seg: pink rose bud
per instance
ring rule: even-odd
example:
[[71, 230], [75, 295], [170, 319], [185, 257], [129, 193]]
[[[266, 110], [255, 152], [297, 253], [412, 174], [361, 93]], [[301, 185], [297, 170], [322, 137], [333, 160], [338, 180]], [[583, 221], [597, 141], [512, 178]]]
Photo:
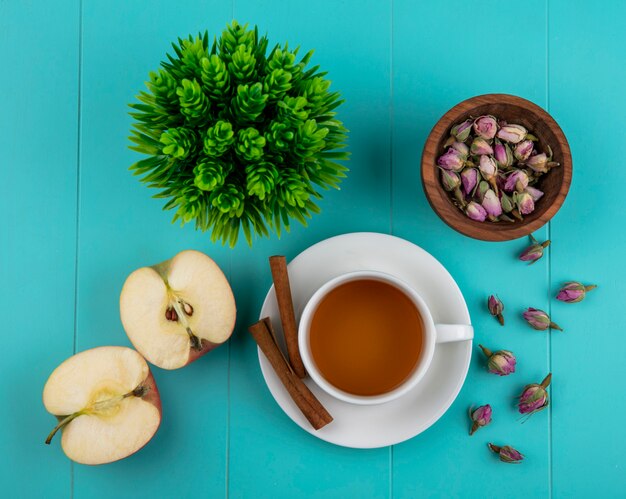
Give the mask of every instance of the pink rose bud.
[[491, 220], [496, 220], [502, 213], [502, 209], [499, 198], [492, 189], [488, 189], [484, 194], [482, 202], [482, 205]]
[[473, 201], [471, 201], [466, 208], [466, 214], [470, 219], [482, 222], [487, 218], [487, 213], [483, 207], [479, 204]]
[[545, 408], [549, 405], [549, 397], [547, 392], [547, 388], [551, 381], [551, 374], [548, 374], [541, 384], [531, 384], [524, 387], [520, 397], [519, 395], [518, 409], [520, 413], [529, 416]]
[[514, 124], [507, 124], [498, 131], [496, 136], [500, 139], [513, 144], [516, 144], [520, 142], [525, 139], [528, 132], [523, 126]]
[[493, 180], [497, 172], [497, 166], [495, 160], [491, 156], [485, 155], [480, 155], [479, 168], [482, 175], [485, 180]]
[[472, 424], [470, 431], [470, 436], [474, 434], [476, 430], [482, 427], [486, 426], [491, 423], [492, 417], [492, 407], [488, 404], [481, 406], [475, 409], [471, 408], [470, 407], [469, 414]]
[[451, 130], [451, 135], [456, 138], [456, 140], [460, 142], [464, 142], [468, 138], [472, 128], [472, 120], [467, 120], [455, 126]]
[[513, 163], [513, 154], [508, 144], [504, 144], [496, 138], [494, 148], [494, 155], [497, 162], [499, 166], [506, 168], [510, 167]]
[[529, 158], [533, 150], [534, 146], [533, 141], [529, 140], [524, 140], [515, 146], [514, 153], [515, 158], [520, 161], [524, 161]]
[[493, 352], [487, 348], [479, 345], [487, 359], [488, 372], [501, 376], [505, 376], [515, 372], [516, 359], [512, 352], [504, 350]]
[[523, 192], [528, 185], [529, 179], [526, 173], [522, 170], [514, 170], [507, 178], [505, 183], [504, 190], [511, 192], [515, 190], [519, 192]]
[[559, 300], [566, 303], [576, 303], [582, 301], [585, 297], [587, 292], [596, 288], [596, 285], [585, 285], [579, 282], [573, 281], [564, 284], [560, 289], [556, 297], [558, 301]]
[[548, 170], [548, 159], [545, 153], [541, 153], [529, 157], [524, 163], [534, 171], [538, 173], [546, 173]]
[[494, 139], [497, 131], [497, 122], [495, 117], [488, 115], [477, 118], [474, 122], [473, 127], [475, 132], [478, 136], [488, 140]]
[[527, 215], [533, 212], [535, 208], [533, 199], [531, 195], [527, 192], [517, 193], [516, 199], [516, 203], [520, 213], [523, 215]]
[[499, 446], [489, 443], [488, 448], [494, 453], [498, 454], [500, 461], [511, 464], [518, 464], [523, 460], [524, 456], [520, 452], [513, 448], [509, 446]]
[[453, 171], [446, 170], [441, 168], [441, 179], [443, 186], [446, 191], [452, 191], [461, 185], [461, 180], [458, 174]]
[[502, 208], [505, 213], [509, 213], [513, 210], [515, 206], [511, 198], [506, 193], [502, 192], [501, 193], [501, 198], [500, 200]]
[[538, 189], [531, 186], [527, 186], [526, 188], [526, 192], [530, 195], [535, 203], [544, 195], [544, 193]]
[[494, 295], [490, 295], [488, 299], [488, 309], [491, 315], [497, 318], [497, 319], [502, 326], [504, 326], [504, 319], [503, 315], [504, 306], [502, 301], [498, 297]]
[[560, 331], [564, 330], [555, 323], [551, 321], [550, 316], [545, 312], [541, 310], [530, 307], [525, 311], [523, 312], [523, 316], [530, 326], [537, 330], [545, 330], [549, 328], [556, 329]]
[[460, 153], [463, 158], [463, 159], [467, 159], [467, 155], [468, 156], [470, 151], [468, 146], [462, 142], [461, 142], [456, 141], [451, 144], [451, 147]]
[[471, 154], [476, 156], [481, 155], [488, 155], [493, 154], [493, 150], [490, 144], [484, 139], [480, 137], [476, 137], [473, 141], [470, 148]]
[[519, 259], [523, 261], [530, 261], [532, 265], [543, 256], [544, 249], [550, 245], [550, 239], [540, 244], [531, 234], [529, 236], [531, 240], [532, 244], [529, 246], [520, 254]]
[[449, 148], [443, 155], [438, 158], [437, 162], [438, 166], [447, 170], [451, 170], [457, 172], [461, 171], [464, 165], [465, 159], [455, 148]]
[[478, 182], [478, 170], [474, 168], [465, 168], [461, 173], [461, 179], [463, 187], [463, 190], [466, 195], [471, 195], [473, 192]]

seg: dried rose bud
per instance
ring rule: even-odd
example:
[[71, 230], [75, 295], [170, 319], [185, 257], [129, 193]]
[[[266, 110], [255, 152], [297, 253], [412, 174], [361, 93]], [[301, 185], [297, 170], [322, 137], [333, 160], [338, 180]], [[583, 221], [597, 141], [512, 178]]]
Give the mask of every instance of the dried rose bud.
[[488, 448], [493, 452], [499, 455], [499, 459], [503, 462], [511, 464], [518, 464], [523, 460], [524, 456], [520, 452], [513, 448], [509, 446], [499, 446], [489, 443]]
[[525, 190], [532, 198], [534, 202], [536, 202], [545, 194], [540, 190], [531, 186], [527, 186]]
[[504, 327], [504, 318], [502, 314], [504, 309], [503, 303], [498, 297], [494, 295], [490, 295], [487, 303], [489, 312], [492, 316], [496, 317], [500, 324]]
[[544, 249], [550, 245], [550, 239], [540, 244], [538, 242], [531, 234], [529, 237], [533, 243], [529, 246], [520, 254], [519, 259], [523, 261], [530, 261], [532, 265], [543, 256]]
[[494, 179], [497, 173], [497, 166], [495, 160], [491, 156], [485, 155], [480, 155], [479, 167], [480, 171], [484, 179], [488, 181]]
[[524, 126], [513, 124], [503, 126], [498, 132], [496, 136], [500, 139], [510, 143], [516, 144], [520, 142], [525, 139], [528, 132]]
[[448, 170], [441, 168], [441, 179], [443, 187], [447, 191], [452, 191], [461, 185], [461, 180], [459, 175], [453, 171]]
[[490, 188], [490, 184], [483, 180], [481, 182], [480, 180], [475, 197], [481, 204], [484, 199], [486, 193]]
[[487, 218], [487, 213], [483, 207], [479, 204], [471, 200], [466, 207], [466, 214], [470, 219], [482, 222]]
[[482, 205], [491, 220], [494, 220], [502, 214], [502, 209], [499, 198], [492, 189], [488, 189], [483, 196]]
[[451, 145], [452, 148], [459, 152], [464, 159], [467, 159], [467, 155], [468, 156], [470, 151], [468, 146], [462, 142], [454, 141]]
[[491, 423], [492, 417], [492, 409], [490, 405], [486, 404], [475, 409], [471, 408], [469, 410], [469, 416], [472, 422], [472, 425], [470, 431], [470, 436], [474, 434], [476, 430], [482, 427], [486, 426]]
[[509, 174], [507, 178], [504, 186], [504, 190], [511, 192], [515, 190], [519, 192], [523, 192], [528, 185], [529, 179], [527, 174], [522, 170], [515, 170]]
[[475, 132], [478, 136], [488, 140], [492, 139], [495, 137], [497, 130], [497, 123], [496, 118], [490, 115], [486, 115], [478, 118], [474, 121], [473, 127]]
[[529, 158], [533, 150], [534, 144], [532, 140], [527, 139], [520, 142], [515, 146], [514, 151], [514, 155], [516, 159], [520, 161], [524, 161]]
[[494, 155], [497, 162], [500, 167], [507, 168], [513, 165], [513, 154], [508, 144], [504, 144], [496, 138], [494, 148]]
[[548, 374], [541, 384], [532, 384], [525, 386], [520, 396], [519, 395], [518, 409], [521, 414], [530, 415], [543, 409], [549, 405], [549, 396], [546, 390], [551, 381], [551, 374]]
[[451, 128], [451, 134], [456, 140], [460, 142], [464, 142], [468, 138], [471, 131], [473, 122], [469, 119]]
[[533, 212], [535, 208], [533, 199], [531, 195], [527, 192], [520, 193], [515, 193], [514, 196], [515, 201], [520, 213], [523, 215], [527, 215]]
[[530, 326], [537, 330], [545, 330], [549, 328], [556, 329], [560, 331], [564, 330], [555, 323], [551, 321], [550, 316], [545, 312], [541, 310], [530, 307], [525, 311], [523, 312], [523, 316]]
[[464, 165], [465, 158], [455, 149], [449, 148], [443, 155], [438, 158], [437, 162], [438, 166], [447, 170], [451, 170], [457, 172], [461, 171]]
[[502, 208], [505, 213], [509, 213], [513, 210], [515, 206], [511, 198], [506, 193], [502, 192], [501, 193], [501, 197], [500, 201]]
[[585, 297], [587, 292], [596, 288], [596, 285], [585, 285], [579, 282], [573, 281], [564, 284], [560, 289], [556, 297], [558, 301], [559, 300], [566, 303], [576, 303], [582, 301]]
[[505, 376], [515, 372], [516, 359], [512, 352], [504, 350], [493, 352], [479, 344], [479, 346], [487, 358], [488, 372], [501, 376]]
[[545, 153], [541, 153], [529, 157], [524, 163], [529, 167], [535, 172], [540, 173], [546, 173], [548, 170], [548, 159]]
[[493, 154], [493, 150], [490, 144], [484, 139], [480, 137], [476, 137], [473, 141], [470, 148], [471, 154], [476, 156], [483, 155], [488, 155]]
[[466, 195], [472, 195], [475, 188], [476, 188], [478, 181], [478, 170], [474, 168], [465, 168], [461, 173], [461, 179], [463, 187], [463, 190]]

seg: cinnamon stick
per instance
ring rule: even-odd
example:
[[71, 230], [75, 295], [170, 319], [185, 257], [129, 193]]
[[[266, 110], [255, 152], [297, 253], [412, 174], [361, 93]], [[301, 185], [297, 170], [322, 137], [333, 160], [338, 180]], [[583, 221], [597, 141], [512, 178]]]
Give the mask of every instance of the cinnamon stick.
[[275, 291], [282, 325], [290, 363], [293, 370], [299, 378], [303, 378], [307, 375], [299, 352], [297, 328], [290, 286], [286, 260], [285, 256], [277, 256], [270, 256], [270, 264]]
[[291, 397], [300, 410], [316, 431], [331, 422], [333, 418], [304, 383], [294, 372], [287, 362], [282, 352], [278, 346], [273, 335], [269, 318], [265, 318], [250, 326], [249, 331], [264, 354]]

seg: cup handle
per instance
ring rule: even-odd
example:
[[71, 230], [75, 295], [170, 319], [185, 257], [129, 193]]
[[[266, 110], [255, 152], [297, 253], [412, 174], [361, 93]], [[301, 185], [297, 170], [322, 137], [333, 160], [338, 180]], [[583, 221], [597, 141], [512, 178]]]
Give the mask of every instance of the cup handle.
[[473, 339], [474, 335], [473, 327], [471, 325], [453, 324], [435, 324], [436, 334], [436, 343], [445, 343], [469, 340]]

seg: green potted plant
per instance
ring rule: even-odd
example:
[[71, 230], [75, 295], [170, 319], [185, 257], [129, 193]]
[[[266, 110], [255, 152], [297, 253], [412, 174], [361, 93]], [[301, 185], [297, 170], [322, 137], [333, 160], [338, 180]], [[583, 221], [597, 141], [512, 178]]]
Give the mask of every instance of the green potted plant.
[[277, 44], [270, 51], [267, 36], [259, 37], [257, 28], [250, 29], [233, 21], [209, 47], [208, 34], [178, 40], [158, 71], [150, 73], [147, 90], [139, 93], [137, 103], [129, 104], [133, 109], [132, 149], [149, 156], [132, 165], [131, 169], [148, 186], [159, 190], [155, 197], [167, 199], [164, 209], [175, 209], [174, 221], [180, 220], [184, 224], [193, 221], [198, 229], [211, 231], [212, 239], [235, 245], [241, 229], [250, 245], [254, 234], [266, 236], [273, 230], [280, 236], [281, 228], [288, 230], [292, 218], [306, 225], [306, 219], [319, 212], [316, 202], [321, 196], [319, 189], [337, 188], [347, 169], [337, 161], [346, 160], [349, 154], [341, 149], [346, 146], [347, 130], [335, 117], [335, 110], [342, 102], [338, 93], [329, 91], [330, 82], [316, 65], [307, 69], [312, 50], [297, 61], [298, 50]]

